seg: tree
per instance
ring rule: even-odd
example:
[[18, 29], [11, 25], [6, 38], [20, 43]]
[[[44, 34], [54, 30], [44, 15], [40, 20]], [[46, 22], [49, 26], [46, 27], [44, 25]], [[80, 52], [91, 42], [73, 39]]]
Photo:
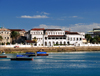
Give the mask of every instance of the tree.
[[11, 34], [12, 42], [14, 42], [14, 44], [17, 40], [17, 39], [20, 35], [20, 33], [16, 31], [12, 31]]
[[86, 34], [85, 37], [88, 42], [91, 42], [89, 41], [93, 38], [88, 34]]
[[0, 41], [4, 40], [3, 39], [1, 35], [0, 37]]
[[33, 39], [33, 40], [36, 44], [37, 42], [37, 40], [35, 36]]
[[100, 37], [98, 36], [93, 37], [97, 40], [97, 43], [100, 43]]
[[94, 37], [92, 40], [92, 43], [97, 43], [97, 41]]

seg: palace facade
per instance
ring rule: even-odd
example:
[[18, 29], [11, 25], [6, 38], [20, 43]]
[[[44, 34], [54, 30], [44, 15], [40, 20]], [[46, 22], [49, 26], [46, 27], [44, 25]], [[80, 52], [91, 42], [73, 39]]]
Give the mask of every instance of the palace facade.
[[[38, 46], [47, 46], [62, 45], [69, 45], [69, 44], [73, 45], [77, 43], [79, 44], [84, 42], [83, 41], [85, 38], [85, 33], [72, 32], [68, 31], [64, 31], [60, 29], [49, 29], [39, 28], [35, 28], [30, 30], [29, 30], [26, 35], [28, 41], [31, 40], [29, 41], [33, 42], [34, 47], [35, 45]], [[37, 43], [34, 43], [33, 41], [35, 37], [37, 41]], [[28, 43], [30, 42], [25, 42]]]

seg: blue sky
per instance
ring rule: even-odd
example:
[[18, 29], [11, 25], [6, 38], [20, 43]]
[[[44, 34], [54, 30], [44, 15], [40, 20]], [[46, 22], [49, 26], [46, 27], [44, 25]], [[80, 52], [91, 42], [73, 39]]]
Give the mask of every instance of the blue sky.
[[29, 30], [33, 28], [52, 28], [50, 29], [61, 28], [63, 30], [67, 30], [71, 29], [71, 31], [86, 32], [93, 29], [94, 28], [100, 28], [100, 0], [0, 0], [0, 26], [3, 27], [13, 29], [22, 29]]

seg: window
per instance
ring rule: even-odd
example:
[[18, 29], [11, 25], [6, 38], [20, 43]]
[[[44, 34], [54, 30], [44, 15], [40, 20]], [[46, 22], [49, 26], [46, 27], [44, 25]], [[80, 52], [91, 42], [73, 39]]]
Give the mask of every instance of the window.
[[49, 38], [47, 39], [52, 39], [50, 38]]
[[51, 39], [56, 39], [54, 38], [53, 38]]
[[47, 37], [45, 37], [45, 40], [47, 40]]
[[77, 40], [78, 42], [78, 37]]
[[58, 39], [57, 36], [56, 39]]
[[80, 42], [82, 39], [83, 38], [80, 38]]
[[62, 39], [61, 37], [60, 39]]

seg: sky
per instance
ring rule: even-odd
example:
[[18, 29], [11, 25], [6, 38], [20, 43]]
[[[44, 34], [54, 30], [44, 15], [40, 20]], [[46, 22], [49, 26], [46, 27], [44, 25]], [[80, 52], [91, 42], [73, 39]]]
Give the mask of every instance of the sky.
[[67, 31], [81, 32], [85, 32], [86, 33], [94, 28], [100, 28], [100, 0], [0, 0], [0, 26], [3, 27], [11, 29], [25, 29], [27, 31], [33, 28], [37, 28], [54, 29], [61, 29]]

